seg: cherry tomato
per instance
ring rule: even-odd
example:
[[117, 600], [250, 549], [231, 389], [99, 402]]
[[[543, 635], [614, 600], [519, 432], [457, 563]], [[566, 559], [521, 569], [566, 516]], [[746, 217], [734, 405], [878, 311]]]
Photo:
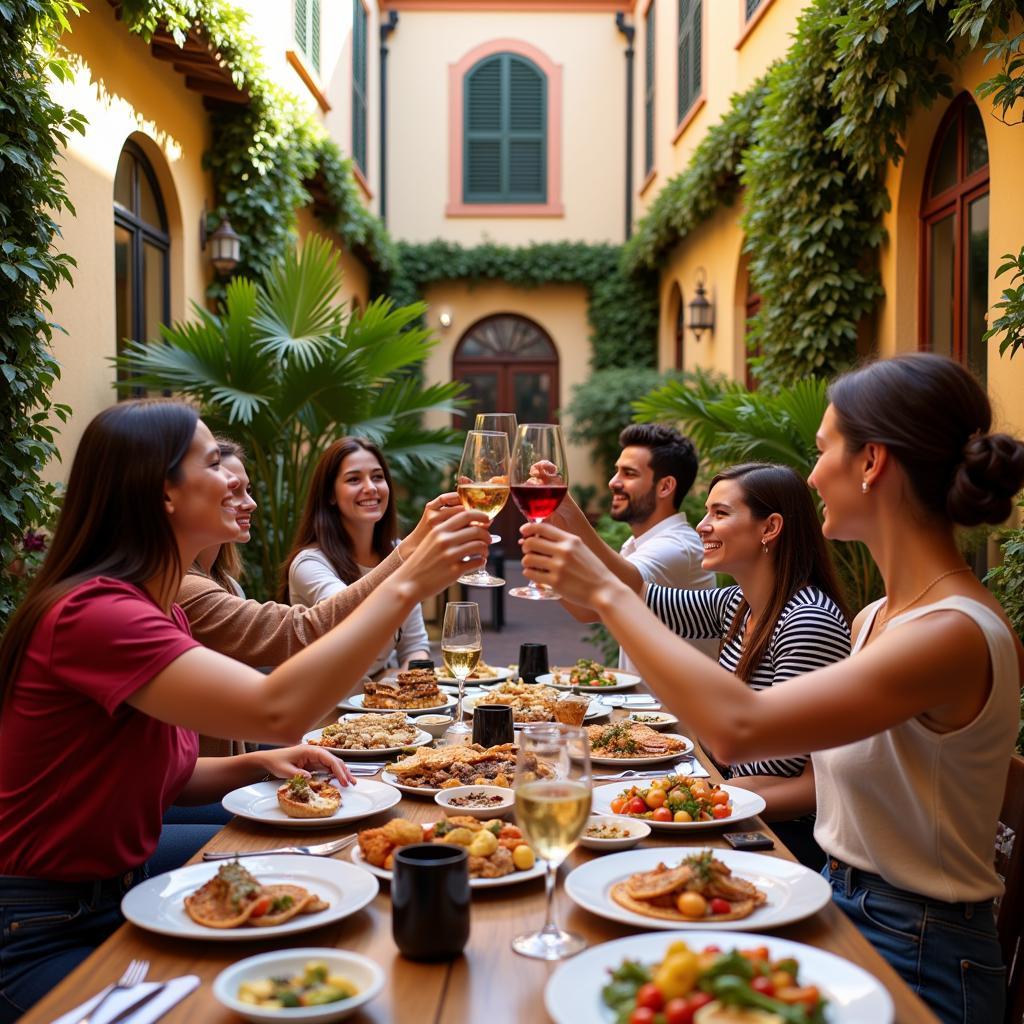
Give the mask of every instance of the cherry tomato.
[[664, 790], [659, 788], [651, 788], [648, 792], [645, 799], [649, 808], [654, 809], [662, 807], [666, 801], [666, 795]]
[[253, 905], [252, 916], [257, 917], [263, 916], [269, 911], [271, 904], [271, 896], [264, 895], [258, 898]]
[[626, 813], [633, 814], [643, 814], [647, 812], [648, 808], [643, 798], [637, 796], [630, 799], [626, 808]]
[[626, 798], [616, 798], [611, 801], [610, 808], [613, 814], [621, 814], [626, 804]]
[[721, 947], [717, 945], [709, 945], [704, 948], [703, 953], [713, 953], [717, 954], [722, 952]]
[[700, 990], [696, 990], [689, 995], [688, 1000], [688, 1004], [692, 1013], [696, 1013], [699, 1009], [713, 1001], [713, 996]]
[[674, 998], [665, 1004], [663, 1013], [667, 1024], [692, 1024], [694, 1012], [686, 998]]
[[691, 822], [693, 819], [691, 814], [684, 810], [677, 810], [673, 816], [673, 821], [678, 822]]
[[762, 976], [756, 976], [749, 982], [752, 989], [766, 996], [770, 997], [774, 996], [775, 988], [772, 982], [768, 977]]
[[723, 819], [729, 817], [731, 813], [731, 808], [725, 804], [716, 804], [712, 806], [711, 814], [714, 819]]
[[636, 1006], [639, 1008], [648, 1008], [654, 1011], [660, 1011], [664, 1004], [664, 997], [660, 989], [653, 983], [646, 983], [639, 988], [636, 995]]
[[774, 989], [797, 987], [794, 976], [788, 971], [773, 971], [770, 977]]
[[652, 813], [652, 819], [656, 821], [665, 822], [672, 821], [673, 815], [670, 809], [664, 806], [658, 806]]
[[727, 804], [730, 798], [728, 793], [722, 790], [715, 790], [711, 796], [711, 801], [713, 805], [723, 804]]
[[728, 914], [732, 909], [729, 902], [721, 898], [715, 897], [710, 900], [710, 910], [712, 915]]
[[628, 1024], [654, 1024], [655, 1018], [655, 1011], [647, 1007], [638, 1007], [633, 1010], [628, 1019]]

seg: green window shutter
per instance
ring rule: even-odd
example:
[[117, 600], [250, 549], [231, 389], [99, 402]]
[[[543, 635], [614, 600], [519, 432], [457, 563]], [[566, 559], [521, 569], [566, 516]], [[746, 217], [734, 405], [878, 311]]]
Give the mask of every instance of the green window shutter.
[[315, 71], [319, 75], [321, 67], [320, 52], [320, 44], [321, 4], [320, 0], [310, 0], [309, 58]]
[[468, 72], [464, 81], [463, 200], [468, 203], [544, 203], [547, 198], [547, 79], [531, 61], [517, 55], [505, 53], [486, 58]]
[[746, 18], [748, 21], [759, 6], [760, 6], [761, 0], [745, 0], [745, 12]]
[[294, 11], [294, 35], [296, 44], [301, 53], [306, 54], [308, 47], [308, 20], [309, 0], [295, 0]]
[[352, 154], [355, 162], [364, 175], [367, 168], [367, 131], [368, 125], [367, 96], [368, 63], [367, 40], [368, 32], [367, 13], [360, 0], [353, 0], [352, 113]]
[[654, 169], [654, 99], [655, 89], [654, 85], [655, 75], [655, 4], [652, 0], [645, 17], [645, 49], [644, 140], [644, 170], [647, 175]]
[[678, 84], [677, 121], [681, 121], [696, 102], [701, 93], [702, 13], [702, 0], [679, 0], [678, 53], [677, 80]]

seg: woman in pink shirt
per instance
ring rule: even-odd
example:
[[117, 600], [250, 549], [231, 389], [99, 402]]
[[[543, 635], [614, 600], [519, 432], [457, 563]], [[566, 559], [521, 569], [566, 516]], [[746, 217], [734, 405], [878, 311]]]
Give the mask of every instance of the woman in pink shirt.
[[109, 407], [89, 424], [79, 444], [49, 556], [0, 643], [0, 924], [0, 1021], [13, 1021], [121, 923], [118, 908], [123, 891], [140, 879], [158, 847], [163, 812], [175, 801], [202, 804], [267, 775], [282, 777], [324, 766], [346, 781], [341, 763], [304, 745], [222, 758], [197, 758], [197, 735], [244, 736], [267, 743], [293, 744], [350, 689], [412, 608], [464, 572], [463, 557], [482, 563], [489, 536], [479, 518], [461, 511], [434, 529], [413, 555], [342, 624], [267, 675], [203, 647], [191, 638], [184, 614], [173, 602], [184, 573], [203, 549], [239, 536], [231, 488], [238, 482], [221, 465], [219, 447], [194, 410], [178, 402], [142, 400]]

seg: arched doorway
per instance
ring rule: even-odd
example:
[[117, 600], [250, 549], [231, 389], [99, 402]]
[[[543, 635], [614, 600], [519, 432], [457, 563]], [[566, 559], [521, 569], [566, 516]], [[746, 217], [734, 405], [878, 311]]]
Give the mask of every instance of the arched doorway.
[[[501, 313], [480, 319], [466, 331], [456, 346], [453, 356], [452, 377], [468, 385], [464, 397], [470, 404], [464, 413], [454, 415], [453, 424], [457, 429], [471, 429], [476, 414], [482, 412], [514, 412], [519, 423], [536, 422], [556, 423], [559, 404], [559, 363], [557, 350], [549, 335], [534, 321], [516, 314]], [[502, 536], [505, 550], [513, 558], [517, 552], [516, 542], [521, 516], [508, 505], [495, 521], [494, 530]]]
[[968, 94], [964, 93], [955, 100], [939, 126], [930, 154], [921, 205], [920, 348], [951, 356], [966, 365], [985, 384], [987, 377], [987, 349], [983, 341], [988, 307], [989, 189], [989, 163], [987, 143], [981, 112]]

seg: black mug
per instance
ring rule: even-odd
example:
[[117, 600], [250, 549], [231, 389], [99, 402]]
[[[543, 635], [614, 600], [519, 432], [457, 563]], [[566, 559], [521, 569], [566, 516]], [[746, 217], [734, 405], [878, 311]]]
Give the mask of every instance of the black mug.
[[468, 940], [470, 929], [470, 892], [467, 851], [465, 847], [440, 843], [421, 843], [399, 848], [394, 852], [391, 888], [393, 938], [402, 955], [413, 960], [447, 960], [459, 956]]
[[519, 674], [525, 683], [533, 684], [537, 682], [537, 676], [549, 672], [547, 645], [540, 643], [524, 643], [520, 645], [518, 667]]
[[409, 670], [424, 669], [435, 670], [435, 664], [432, 659], [414, 659], [409, 661]]
[[473, 710], [473, 722], [472, 741], [485, 747], [489, 747], [501, 744], [512, 743], [514, 739], [513, 712], [511, 706], [495, 704], [477, 704]]

